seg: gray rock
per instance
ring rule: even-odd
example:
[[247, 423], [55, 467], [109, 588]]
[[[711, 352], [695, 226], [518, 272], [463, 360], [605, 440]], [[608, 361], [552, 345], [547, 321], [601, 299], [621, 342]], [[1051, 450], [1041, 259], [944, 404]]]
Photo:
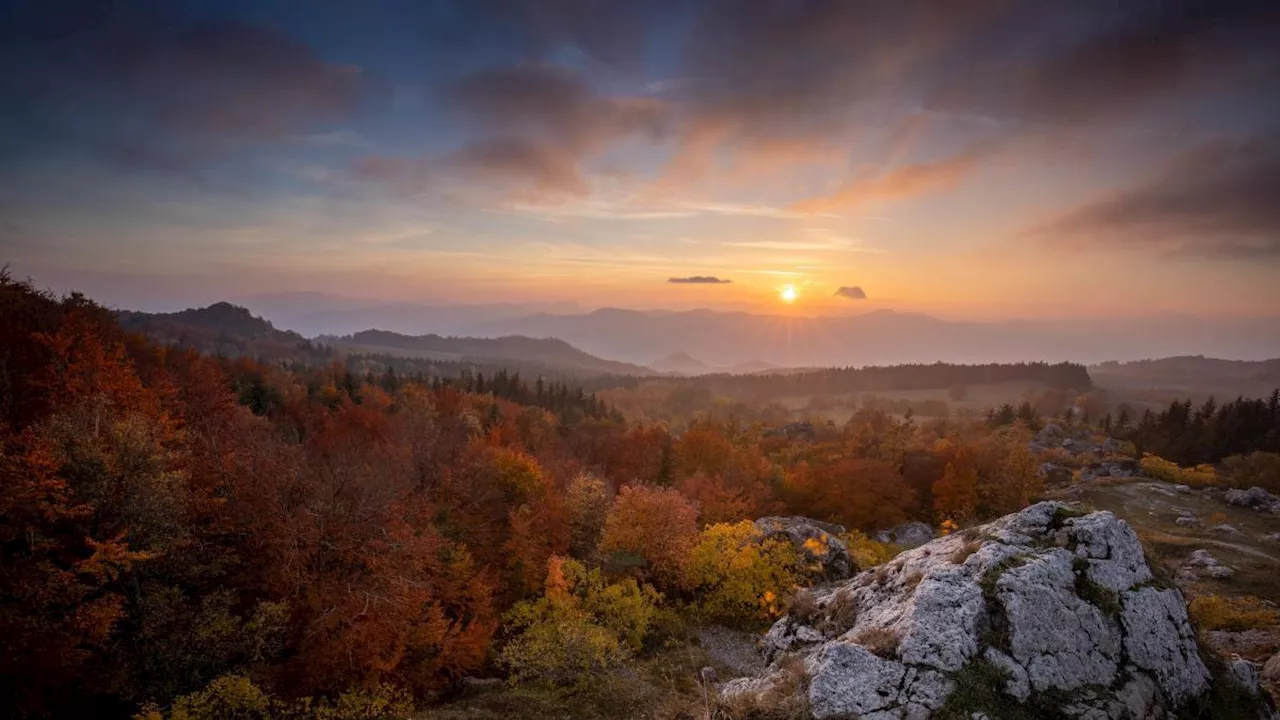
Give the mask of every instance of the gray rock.
[[823, 646], [806, 659], [805, 667], [810, 679], [809, 690], [810, 707], [815, 718], [850, 716], [861, 717], [873, 712], [895, 708], [900, 704], [898, 698], [906, 671], [902, 664], [880, 658], [861, 646], [847, 642], [833, 642]]
[[1058, 463], [1050, 462], [1044, 462], [1039, 467], [1037, 471], [1038, 476], [1046, 483], [1052, 485], [1058, 485], [1070, 483], [1073, 477], [1073, 473], [1070, 468]]
[[1212, 530], [1217, 533], [1226, 535], [1237, 536], [1241, 534], [1240, 530], [1233, 526], [1228, 524], [1221, 524], [1213, 526]]
[[1188, 494], [1192, 493], [1192, 489], [1190, 486], [1183, 484], [1176, 484], [1173, 489], [1177, 492], [1184, 494]]
[[[1078, 516], [1060, 503], [1041, 503], [967, 533], [948, 535], [903, 553], [885, 565], [814, 593], [817, 611], [803, 619], [783, 617], [771, 629], [763, 642], [773, 663], [760, 677], [727, 683], [721, 696], [732, 700], [778, 688], [799, 657], [808, 675], [807, 705], [815, 718], [926, 718], [945, 704], [959, 677], [978, 660], [1002, 672], [1006, 679], [1001, 690], [1015, 700], [1071, 698], [1054, 707], [1065, 715], [1097, 718], [1162, 717], [1207, 691], [1210, 683], [1180, 591], [1156, 587], [1136, 536], [1128, 525], [1107, 511]], [[1201, 570], [1220, 564], [1206, 552], [1187, 567]], [[956, 552], [975, 539], [980, 545], [975, 552]], [[965, 710], [979, 716], [999, 709], [976, 707]]]
[[761, 538], [784, 538], [790, 542], [815, 566], [820, 568], [820, 574], [823, 580], [840, 580], [848, 577], [857, 569], [841, 536], [847, 531], [843, 526], [802, 517], [765, 517], [756, 521], [755, 525]]
[[877, 531], [872, 537], [879, 542], [896, 544], [906, 549], [917, 547], [933, 540], [936, 534], [931, 526], [922, 522], [907, 522], [886, 530]]
[[1255, 486], [1247, 490], [1237, 489], [1230, 489], [1224, 494], [1223, 499], [1228, 504], [1252, 508], [1269, 508], [1278, 500], [1263, 488]]
[[1178, 526], [1187, 527], [1196, 527], [1200, 525], [1200, 521], [1193, 516], [1180, 516], [1174, 521]]
[[1261, 670], [1261, 677], [1271, 683], [1280, 683], [1280, 652], [1268, 659]]
[[1121, 620], [1125, 630], [1124, 649], [1129, 662], [1153, 675], [1167, 697], [1176, 703], [1184, 698], [1201, 694], [1208, 688], [1209, 674], [1200, 657], [1184, 600], [1180, 592], [1175, 589], [1162, 590], [1152, 587], [1144, 587], [1124, 592]]
[[1244, 690], [1255, 697], [1262, 693], [1261, 682], [1258, 666], [1254, 663], [1245, 659], [1236, 656], [1228, 660], [1228, 667], [1235, 682]]
[[1227, 579], [1233, 575], [1233, 569], [1221, 563], [1205, 549], [1199, 549], [1192, 552], [1184, 562], [1177, 573], [1179, 578], [1193, 581], [1197, 579], [1203, 574], [1215, 579]]

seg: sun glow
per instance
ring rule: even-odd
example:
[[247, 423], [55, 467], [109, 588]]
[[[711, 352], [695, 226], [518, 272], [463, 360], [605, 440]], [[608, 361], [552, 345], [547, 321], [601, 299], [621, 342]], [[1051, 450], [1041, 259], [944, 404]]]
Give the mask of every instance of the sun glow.
[[798, 297], [798, 294], [793, 285], [784, 285], [779, 291], [779, 299], [783, 302], [789, 304], [794, 303]]

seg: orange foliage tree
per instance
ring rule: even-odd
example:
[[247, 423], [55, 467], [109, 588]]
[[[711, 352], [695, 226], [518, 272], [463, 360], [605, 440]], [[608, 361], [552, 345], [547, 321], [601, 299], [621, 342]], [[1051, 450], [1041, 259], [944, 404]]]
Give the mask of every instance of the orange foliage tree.
[[684, 563], [697, 538], [697, 511], [690, 501], [675, 489], [654, 486], [634, 485], [623, 488], [606, 518], [600, 548], [602, 553], [613, 558], [615, 562], [639, 561], [641, 575], [665, 587], [677, 586], [682, 576]]

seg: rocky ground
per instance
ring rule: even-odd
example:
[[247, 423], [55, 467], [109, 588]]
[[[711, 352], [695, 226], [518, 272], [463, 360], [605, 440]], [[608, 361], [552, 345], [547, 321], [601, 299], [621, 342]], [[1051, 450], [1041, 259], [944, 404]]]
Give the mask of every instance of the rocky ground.
[[883, 566], [817, 592], [803, 610], [779, 620], [762, 641], [770, 666], [761, 674], [729, 681], [721, 689], [721, 703], [732, 717], [775, 712], [782, 706], [788, 716], [873, 719], [941, 717], [990, 718], [1063, 716], [1086, 718], [1165, 717], [1186, 709], [1200, 717], [1274, 717], [1257, 683], [1257, 666], [1243, 660], [1220, 664], [1213, 653], [1202, 653], [1187, 615], [1183, 594], [1159, 568], [1149, 565], [1134, 529], [1108, 511], [1081, 514], [1062, 503], [1045, 502], [982, 527], [944, 537], [906, 552]]

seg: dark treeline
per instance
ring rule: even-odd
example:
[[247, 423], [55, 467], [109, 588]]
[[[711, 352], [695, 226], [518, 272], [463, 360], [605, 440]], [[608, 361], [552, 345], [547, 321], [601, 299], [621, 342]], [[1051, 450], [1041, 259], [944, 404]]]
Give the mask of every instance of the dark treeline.
[[350, 353], [343, 356], [342, 360], [347, 368], [361, 376], [369, 372], [381, 374], [389, 371], [402, 377], [411, 377], [428, 380], [455, 381], [470, 375], [482, 374], [487, 377], [500, 373], [516, 374], [524, 378], [540, 378], [545, 384], [564, 384], [587, 393], [614, 387], [635, 387], [643, 378], [626, 375], [604, 375], [579, 373], [565, 367], [521, 360], [441, 360], [372, 353]]
[[708, 387], [713, 393], [743, 397], [760, 398], [812, 394], [828, 394], [867, 391], [940, 389], [958, 385], [985, 384], [1020, 381], [1037, 381], [1054, 388], [1085, 392], [1093, 387], [1085, 366], [1072, 363], [1036, 363], [965, 365], [944, 363], [855, 368], [838, 368], [783, 374], [743, 375], [716, 374], [696, 378], [691, 382]]
[[[375, 387], [392, 394], [409, 382], [430, 387], [437, 392], [444, 388], [453, 388], [469, 394], [486, 395], [524, 405], [547, 409], [570, 418], [619, 419], [618, 413], [597, 398], [595, 394], [565, 380], [549, 380], [539, 375], [531, 384], [517, 371], [513, 372], [501, 367], [485, 370], [466, 363], [457, 363], [453, 375], [440, 374], [438, 367], [429, 374], [411, 365], [397, 373], [395, 362], [384, 365], [373, 363], [380, 371], [355, 372], [352, 368], [363, 363], [351, 361], [360, 358], [348, 358], [348, 364], [336, 363], [319, 369], [300, 362], [284, 366], [295, 377], [305, 378], [309, 396], [334, 406], [346, 399], [359, 403], [363, 401], [362, 389]], [[228, 362], [228, 367], [241, 402], [259, 415], [266, 415], [284, 402], [284, 398], [274, 389], [269, 377], [270, 367], [259, 362], [241, 363]], [[390, 361], [401, 359], [387, 356]]]
[[1130, 418], [1124, 413], [1103, 420], [1114, 435], [1132, 441], [1140, 451], [1155, 454], [1185, 466], [1219, 462], [1228, 457], [1258, 451], [1280, 453], [1280, 388], [1264, 399], [1237, 399], [1220, 405], [1212, 399], [1195, 408], [1190, 400], [1175, 401], [1166, 409], [1157, 413], [1148, 410], [1139, 418]]

